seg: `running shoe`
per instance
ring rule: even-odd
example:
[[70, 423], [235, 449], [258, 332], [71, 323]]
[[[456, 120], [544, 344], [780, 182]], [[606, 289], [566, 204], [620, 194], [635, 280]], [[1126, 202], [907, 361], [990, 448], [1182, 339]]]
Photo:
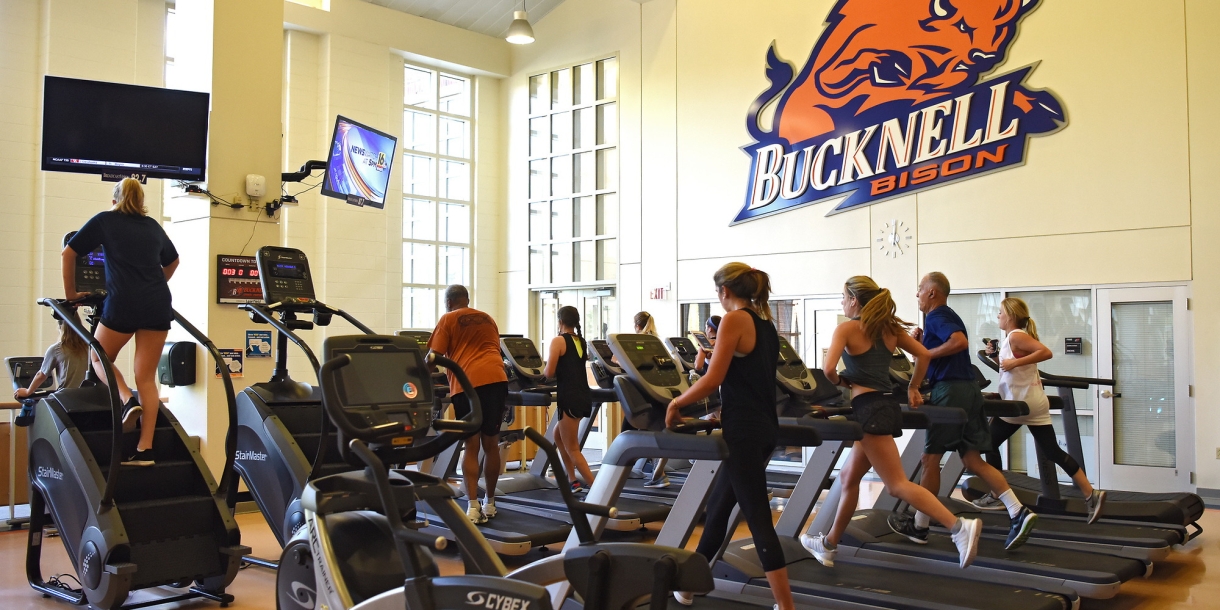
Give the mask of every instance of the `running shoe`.
[[587, 491], [583, 484], [579, 481], [572, 481], [571, 486], [571, 490], [572, 494], [579, 494]]
[[1013, 550], [1020, 547], [1027, 541], [1035, 526], [1039, 516], [1028, 509], [1030, 508], [1023, 506], [1017, 516], [1011, 518], [1011, 524], [1005, 547], [1006, 550]]
[[142, 408], [133, 396], [124, 404], [124, 413], [122, 419], [122, 429], [123, 433], [130, 433], [135, 431], [139, 422], [139, 419], [142, 413]]
[[676, 601], [680, 604], [684, 606], [691, 606], [694, 602], [694, 598], [693, 594], [679, 591], [675, 591], [673, 595]]
[[1088, 508], [1088, 517], [1087, 524], [1093, 524], [1101, 517], [1102, 511], [1106, 498], [1106, 491], [1094, 487], [1093, 494], [1085, 501]]
[[488, 520], [496, 517], [497, 513], [494, 497], [490, 498], [483, 504], [482, 509], [483, 513]]
[[905, 537], [916, 544], [926, 545], [928, 541], [929, 528], [917, 528], [911, 515], [903, 513], [896, 513], [888, 516], [887, 522], [891, 530], [895, 533]]
[[149, 467], [155, 465], [155, 458], [151, 449], [145, 450], [137, 450], [134, 454], [123, 461], [120, 465], [129, 466]]
[[483, 512], [480, 502], [476, 500], [470, 500], [466, 515], [474, 525], [483, 524], [487, 522], [487, 518]]
[[950, 535], [959, 552], [959, 566], [964, 569], [972, 563], [977, 555], [979, 541], [982, 529], [980, 520], [976, 519], [959, 519], [961, 526], [958, 532]]
[[986, 511], [1004, 511], [1006, 508], [1002, 501], [993, 495], [989, 493], [973, 501], [972, 504], [975, 508]]
[[814, 555], [818, 562], [827, 567], [834, 568], [834, 561], [837, 554], [837, 547], [834, 549], [827, 548], [826, 544], [825, 535], [820, 533], [815, 536], [801, 535], [801, 544]]
[[654, 488], [658, 489], [663, 488], [668, 488], [671, 484], [669, 479], [667, 476], [663, 476], [661, 479], [655, 480], [649, 480], [644, 483], [644, 487], [649, 488]]

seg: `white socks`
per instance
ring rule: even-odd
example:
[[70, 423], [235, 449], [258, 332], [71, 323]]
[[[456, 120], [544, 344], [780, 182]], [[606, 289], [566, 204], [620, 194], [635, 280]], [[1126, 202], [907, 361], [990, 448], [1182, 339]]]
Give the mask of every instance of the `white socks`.
[[930, 517], [921, 511], [916, 511], [914, 519], [914, 524], [917, 529], [926, 529], [930, 527]]
[[1006, 507], [1009, 514], [1010, 518], [1014, 518], [1020, 513], [1023, 506], [1010, 488], [1008, 490], [999, 495], [998, 499], [1003, 502]]

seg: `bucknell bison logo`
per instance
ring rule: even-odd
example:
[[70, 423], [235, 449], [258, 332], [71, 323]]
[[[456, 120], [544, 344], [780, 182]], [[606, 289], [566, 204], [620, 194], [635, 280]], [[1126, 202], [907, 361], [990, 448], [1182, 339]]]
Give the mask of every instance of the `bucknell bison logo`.
[[[1051, 93], [1023, 85], [1034, 65], [984, 80], [985, 76], [1005, 59], [1023, 18], [1037, 7], [1040, 0], [839, 0], [829, 15], [826, 28], [799, 74], [771, 48], [767, 55], [767, 76], [772, 85], [751, 105], [746, 126], [756, 142], [744, 149], [753, 158], [746, 203], [734, 223], [785, 211], [804, 204], [845, 197], [831, 214], [1024, 163], [1028, 136], [1054, 132], [1067, 124], [1061, 102]], [[769, 130], [760, 125], [762, 109], [776, 106]]]

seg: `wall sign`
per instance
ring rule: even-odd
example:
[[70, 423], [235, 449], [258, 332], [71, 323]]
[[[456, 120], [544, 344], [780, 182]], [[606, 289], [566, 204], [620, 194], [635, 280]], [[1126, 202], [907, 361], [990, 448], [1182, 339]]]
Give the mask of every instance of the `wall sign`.
[[[243, 352], [239, 349], [234, 349], [218, 348], [218, 352], [220, 353], [222, 360], [228, 368], [231, 378], [243, 377]], [[215, 369], [215, 377], [221, 378], [221, 372], [218, 364]]]
[[246, 358], [270, 358], [272, 355], [272, 332], [268, 330], [245, 330], [246, 340], [245, 354]]
[[263, 298], [256, 258], [252, 256], [218, 255], [217, 260], [216, 278], [217, 286], [217, 303], [223, 304], [263, 303]]
[[[837, 213], [1024, 164], [1030, 136], [1053, 133], [1067, 124], [1061, 101], [1049, 91], [1029, 88], [1024, 83], [1037, 64], [983, 80], [983, 76], [1004, 61], [1022, 19], [1038, 7], [1040, 0], [935, 0], [900, 2], [881, 0], [839, 0], [828, 17], [826, 27], [801, 72], [779, 57], [773, 44], [766, 56], [766, 74], [771, 86], [750, 106], [746, 127], [756, 142], [742, 149], [752, 158], [745, 203], [732, 225], [830, 199], [844, 198], [830, 213]], [[775, 104], [770, 132], [760, 126], [759, 115]]]
[[1065, 354], [1083, 354], [1083, 338], [1079, 337], [1067, 337], [1065, 340]]

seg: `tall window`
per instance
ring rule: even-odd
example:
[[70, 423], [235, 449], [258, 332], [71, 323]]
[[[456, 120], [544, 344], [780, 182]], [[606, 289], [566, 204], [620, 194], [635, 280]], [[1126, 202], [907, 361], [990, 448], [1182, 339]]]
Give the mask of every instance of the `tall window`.
[[439, 314], [444, 287], [451, 284], [468, 285], [471, 276], [472, 178], [473, 174], [472, 141], [474, 121], [471, 115], [471, 82], [469, 78], [406, 64], [403, 133], [403, 324], [404, 328], [431, 329]]
[[617, 276], [618, 166], [617, 134], [617, 58], [608, 58], [532, 76], [529, 80], [530, 97], [529, 120], [529, 282], [531, 286], [613, 283]]

